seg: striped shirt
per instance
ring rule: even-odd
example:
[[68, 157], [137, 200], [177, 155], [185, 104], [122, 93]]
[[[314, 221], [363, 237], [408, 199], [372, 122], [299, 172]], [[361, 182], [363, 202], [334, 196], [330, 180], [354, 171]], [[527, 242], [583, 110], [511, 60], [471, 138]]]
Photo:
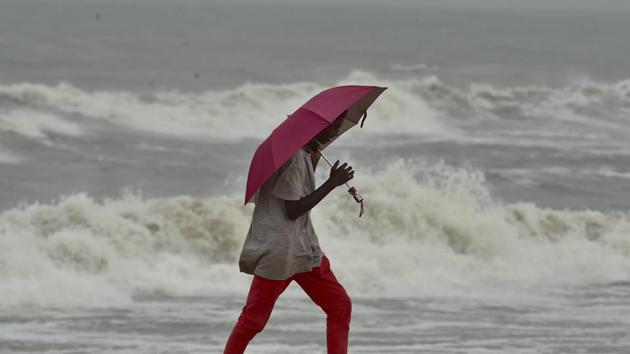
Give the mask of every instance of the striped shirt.
[[310, 154], [301, 148], [257, 191], [254, 197], [255, 206], [250, 227], [239, 258], [239, 267], [241, 272], [254, 275], [273, 280], [284, 280], [297, 273], [310, 271], [314, 267], [319, 267], [324, 254], [320, 248], [317, 236], [312, 225], [309, 211], [294, 220], [288, 219], [285, 207], [284, 200], [299, 200], [315, 191], [315, 179]]

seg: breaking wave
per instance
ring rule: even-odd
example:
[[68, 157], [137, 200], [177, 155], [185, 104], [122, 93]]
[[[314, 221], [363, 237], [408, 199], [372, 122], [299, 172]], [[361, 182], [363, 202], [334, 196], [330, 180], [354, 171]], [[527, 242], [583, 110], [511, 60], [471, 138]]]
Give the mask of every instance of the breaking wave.
[[[376, 84], [390, 87], [372, 107], [365, 130], [375, 134], [393, 134], [422, 135], [450, 139], [497, 139], [517, 143], [519, 139], [574, 140], [585, 144], [606, 141], [624, 144], [629, 132], [627, 121], [630, 104], [630, 79], [613, 83], [579, 82], [562, 87], [531, 86], [517, 87], [501, 87], [480, 83], [462, 87], [446, 84], [433, 74], [412, 75], [407, 79], [387, 80], [365, 71], [354, 71], [335, 84]], [[56, 133], [76, 135], [81, 132], [73, 121], [78, 120], [103, 122], [124, 128], [170, 136], [201, 139], [236, 140], [249, 137], [261, 138], [314, 94], [328, 87], [314, 81], [279, 85], [247, 83], [234, 89], [196, 93], [169, 91], [138, 93], [119, 91], [86, 91], [67, 83], [50, 86], [34, 83], [26, 83], [0, 86], [0, 102], [4, 103], [0, 115], [0, 130], [9, 130], [31, 137], [42, 137], [44, 131], [56, 129]], [[21, 117], [28, 115], [32, 117], [27, 124]]]
[[[443, 164], [419, 165], [397, 160], [382, 171], [363, 174], [353, 180], [367, 201], [366, 214], [359, 220], [355, 203], [341, 188], [335, 191], [311, 212], [321, 246], [330, 259], [336, 275], [353, 296], [417, 296], [471, 293], [485, 289], [501, 289], [500, 293], [531, 287], [547, 288], [605, 284], [630, 280], [630, 212], [577, 211], [545, 209], [529, 203], [505, 204], [491, 197], [482, 173], [468, 168], [457, 168]], [[242, 206], [242, 195], [201, 198], [182, 196], [155, 199], [145, 198], [139, 193], [128, 192], [115, 199], [96, 200], [84, 193], [60, 197], [57, 202], [22, 206], [0, 213], [0, 307], [34, 306], [75, 307], [126, 306], [133, 302], [133, 296], [147, 294], [174, 295], [209, 295], [239, 293], [247, 290], [252, 277], [238, 272], [238, 256], [249, 225], [252, 208]]]

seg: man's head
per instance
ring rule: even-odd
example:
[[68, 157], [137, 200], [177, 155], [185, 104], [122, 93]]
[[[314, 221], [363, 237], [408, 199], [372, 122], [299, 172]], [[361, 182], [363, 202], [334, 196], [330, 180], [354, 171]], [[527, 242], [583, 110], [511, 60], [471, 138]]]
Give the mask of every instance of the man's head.
[[321, 144], [325, 144], [329, 142], [333, 137], [337, 136], [347, 113], [346, 109], [340, 116], [338, 116], [332, 124], [322, 131], [312, 140], [307, 144], [311, 147], [317, 146], [315, 140]]

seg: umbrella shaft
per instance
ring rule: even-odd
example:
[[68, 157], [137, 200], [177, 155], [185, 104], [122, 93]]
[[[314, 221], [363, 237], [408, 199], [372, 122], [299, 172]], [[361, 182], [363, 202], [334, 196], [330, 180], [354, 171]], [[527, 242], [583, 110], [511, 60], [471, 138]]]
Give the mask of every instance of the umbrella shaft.
[[[333, 166], [330, 161], [326, 158], [324, 154], [320, 151], [320, 154], [328, 164], [330, 167], [334, 167]], [[351, 188], [347, 183], [343, 183], [349, 188]]]

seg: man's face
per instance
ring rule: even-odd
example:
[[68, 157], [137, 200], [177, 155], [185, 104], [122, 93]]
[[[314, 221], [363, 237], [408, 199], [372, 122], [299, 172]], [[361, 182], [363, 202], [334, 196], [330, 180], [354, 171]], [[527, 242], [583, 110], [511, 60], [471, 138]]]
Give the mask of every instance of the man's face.
[[337, 119], [331, 125], [318, 134], [315, 138], [317, 140], [322, 144], [326, 144], [327, 143], [334, 137], [338, 134], [339, 130], [342, 125], [344, 118], [345, 117], [341, 117]]

